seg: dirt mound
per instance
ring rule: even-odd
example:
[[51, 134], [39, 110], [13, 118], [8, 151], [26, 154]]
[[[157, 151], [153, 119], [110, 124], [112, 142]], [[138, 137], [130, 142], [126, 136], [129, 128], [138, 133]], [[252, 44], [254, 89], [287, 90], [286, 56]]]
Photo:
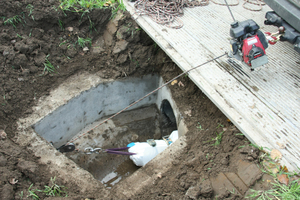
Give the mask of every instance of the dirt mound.
[[[8, 135], [0, 140], [0, 199], [22, 199], [30, 195], [28, 188], [33, 184], [32, 189], [42, 189], [49, 184], [50, 177], [54, 177], [60, 174], [50, 174], [46, 165], [39, 164], [39, 158], [34, 157], [32, 153], [13, 142], [16, 131], [16, 121], [20, 118], [32, 113], [32, 108], [42, 96], [48, 95], [50, 90], [55, 88], [72, 75], [87, 72], [91, 73], [100, 72], [102, 78], [111, 78], [116, 79], [128, 76], [139, 76], [151, 73], [159, 73], [165, 80], [169, 80], [182, 72], [178, 68], [137, 25], [131, 18], [128, 13], [123, 13], [112, 19], [110, 9], [94, 10], [88, 13], [79, 13], [67, 11], [63, 12], [59, 7], [58, 1], [4, 0], [0, 2], [0, 11], [2, 19], [0, 23], [0, 77], [0, 127]], [[188, 126], [188, 147], [183, 155], [179, 155], [178, 159], [173, 168], [154, 184], [137, 194], [136, 199], [183, 198], [196, 198], [201, 197], [210, 199], [216, 195], [211, 185], [210, 178], [216, 176], [221, 172], [229, 172], [237, 170], [236, 164], [240, 159], [255, 162], [258, 156], [248, 153], [256, 150], [252, 148], [240, 153], [239, 148], [249, 143], [235, 127], [195, 85], [186, 77], [181, 77], [178, 84], [171, 86], [173, 96]], [[68, 195], [75, 198], [90, 198], [97, 197], [97, 194], [85, 193], [79, 193], [79, 189], [57, 178], [58, 184], [62, 184], [68, 187]], [[238, 198], [235, 194], [224, 193], [223, 196]]]

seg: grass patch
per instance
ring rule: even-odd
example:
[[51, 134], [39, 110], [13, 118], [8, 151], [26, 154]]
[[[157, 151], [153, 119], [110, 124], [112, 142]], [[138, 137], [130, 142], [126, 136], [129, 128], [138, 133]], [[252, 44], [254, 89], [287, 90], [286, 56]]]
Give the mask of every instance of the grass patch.
[[49, 186], [43, 186], [45, 187], [44, 190], [38, 190], [36, 191], [41, 192], [47, 195], [47, 196], [62, 197], [64, 196], [65, 198], [67, 195], [67, 191], [66, 193], [65, 189], [68, 189], [63, 186], [61, 186], [57, 185], [55, 181], [56, 177], [50, 179], [51, 183], [51, 185]]
[[245, 198], [255, 198], [258, 200], [272, 199], [289, 200], [299, 200], [300, 198], [300, 186], [298, 180], [296, 180], [292, 181], [289, 185], [282, 184], [275, 180], [275, 183], [272, 183], [273, 187], [272, 189], [266, 191], [250, 190], [252, 194], [249, 195]]
[[221, 133], [216, 132], [217, 137], [216, 135], [216, 137], [211, 139], [211, 140], [206, 141], [203, 143], [207, 143], [210, 142], [215, 141], [213, 145], [212, 143], [212, 146], [216, 146], [220, 145], [220, 144], [222, 140], [222, 138], [224, 131], [220, 132]]
[[14, 16], [5, 20], [5, 18], [3, 18], [4, 20], [4, 25], [12, 25], [16, 30], [16, 25], [20, 22], [22, 22], [22, 20], [20, 16], [19, 15], [15, 15], [17, 16]]
[[44, 71], [42, 75], [46, 72], [51, 73], [56, 73], [56, 69], [48, 59], [48, 57], [51, 55], [47, 55], [45, 59], [44, 67]]
[[91, 38], [82, 38], [78, 36], [78, 40], [76, 41], [76, 45], [77, 44], [82, 48], [86, 47], [87, 46], [91, 46], [92, 42], [91, 43]]
[[94, 9], [103, 9], [110, 8], [112, 11], [112, 18], [116, 15], [119, 10], [125, 11], [126, 10], [125, 5], [124, 5], [122, 0], [60, 0], [60, 4], [59, 6], [63, 12], [66, 11], [81, 13], [88, 13]]
[[34, 11], [34, 6], [32, 4], [28, 4], [26, 7], [26, 8], [29, 12], [28, 17], [32, 16], [31, 17], [34, 21], [34, 16], [32, 15], [33, 9]]
[[[43, 193], [47, 196], [60, 197], [66, 197], [68, 196], [66, 191], [64, 190], [67, 189], [65, 186], [59, 186], [55, 181], [56, 177], [50, 179], [50, 186], [44, 186], [44, 189], [42, 190], [35, 189], [31, 189], [33, 185], [33, 184], [30, 185], [28, 189], [28, 191], [29, 195], [26, 197], [36, 200], [38, 200], [42, 198], [37, 194], [42, 193]], [[23, 193], [22, 191], [20, 196], [23, 197]]]

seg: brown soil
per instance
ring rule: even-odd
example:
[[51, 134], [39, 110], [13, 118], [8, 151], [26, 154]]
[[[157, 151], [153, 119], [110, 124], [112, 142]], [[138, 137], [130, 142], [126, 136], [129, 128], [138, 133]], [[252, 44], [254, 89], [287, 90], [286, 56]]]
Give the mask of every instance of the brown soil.
[[[20, 199], [23, 191], [23, 199], [27, 198], [29, 185], [33, 184], [33, 188], [43, 189], [49, 182], [50, 178], [58, 175], [48, 173], [47, 166], [39, 164], [39, 159], [31, 152], [15, 143], [16, 121], [20, 118], [32, 113], [32, 108], [42, 96], [48, 95], [49, 91], [57, 87], [72, 75], [87, 72], [93, 74], [100, 71], [103, 77], [117, 79], [126, 76], [138, 76], [151, 73], [160, 73], [165, 80], [169, 80], [179, 74], [180, 70], [155, 44], [137, 25], [130, 17], [128, 13], [121, 19], [110, 45], [108, 43], [103, 50], [97, 52], [89, 51], [85, 52], [76, 43], [78, 37], [91, 38], [94, 46], [96, 41], [102, 36], [111, 16], [110, 9], [96, 10], [84, 15], [72, 12], [62, 12], [58, 7], [58, 1], [10, 0], [2, 0], [0, 4], [1, 17], [5, 17], [0, 22], [0, 77], [0, 128], [7, 132], [7, 137], [0, 140], [0, 199]], [[182, 77], [177, 80], [182, 82], [181, 87], [177, 84], [170, 86], [175, 100], [187, 124], [189, 130], [187, 134], [188, 146], [169, 172], [155, 184], [147, 187], [147, 191], [142, 191], [134, 198], [139, 199], [172, 199], [167, 194], [173, 194], [180, 199], [188, 198], [185, 194], [190, 187], [195, 185], [200, 181], [215, 176], [220, 172], [235, 171], [237, 161], [241, 159], [256, 162], [258, 153], [252, 148], [240, 151], [239, 147], [250, 143], [244, 136], [238, 135], [239, 131], [205, 95], [186, 77]], [[96, 194], [79, 194], [77, 188], [70, 185], [63, 180], [57, 179], [58, 184], [64, 184], [67, 188], [69, 197], [81, 199], [86, 197], [93, 198]], [[48, 54], [48, 60], [56, 67], [57, 73], [44, 72], [44, 63]], [[116, 41], [124, 40], [129, 43], [125, 49], [119, 52], [113, 52]], [[216, 146], [211, 145], [216, 141], [206, 142], [216, 137], [216, 133], [224, 132], [221, 144]], [[18, 15], [22, 22], [12, 25], [4, 22], [8, 19]], [[236, 199], [243, 199], [240, 197], [229, 193], [223, 195], [223, 198]], [[216, 194], [210, 189], [204, 198], [213, 199]], [[28, 4], [32, 4], [33, 8], [31, 15], [28, 8]], [[17, 179], [18, 183], [12, 183], [11, 178]], [[63, 24], [64, 30], [59, 25], [59, 19]], [[68, 31], [66, 27], [73, 27], [73, 31]]]

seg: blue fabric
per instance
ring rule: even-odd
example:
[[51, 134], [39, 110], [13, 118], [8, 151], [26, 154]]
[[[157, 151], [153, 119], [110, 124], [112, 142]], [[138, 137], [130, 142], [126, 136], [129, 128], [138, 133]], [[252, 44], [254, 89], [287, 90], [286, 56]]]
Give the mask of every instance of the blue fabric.
[[131, 147], [135, 145], [135, 143], [133, 142], [131, 143], [130, 143], [126, 146], [130, 148]]

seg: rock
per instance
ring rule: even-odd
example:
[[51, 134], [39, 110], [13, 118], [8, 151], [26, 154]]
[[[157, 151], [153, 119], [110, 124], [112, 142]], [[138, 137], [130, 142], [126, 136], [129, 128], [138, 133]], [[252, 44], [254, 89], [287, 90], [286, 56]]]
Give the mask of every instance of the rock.
[[116, 42], [116, 44], [113, 50], [113, 54], [115, 54], [119, 53], [123, 51], [127, 48], [128, 42], [124, 40]]
[[122, 55], [118, 56], [117, 62], [121, 64], [126, 62], [128, 57], [128, 55], [126, 54], [120, 54]]
[[131, 139], [132, 142], [137, 142], [139, 137], [137, 134], [132, 134]]
[[199, 187], [200, 189], [200, 196], [203, 197], [208, 198], [212, 197], [213, 194], [213, 190], [210, 182], [209, 179], [207, 179], [200, 183]]
[[107, 25], [106, 30], [112, 35], [117, 31], [117, 27], [113, 21], [110, 21]]
[[107, 46], [111, 46], [113, 41], [113, 36], [106, 30], [105, 29], [103, 36], [104, 41], [106, 45]]
[[70, 32], [72, 32], [74, 30], [73, 27], [67, 27], [66, 30]]
[[198, 199], [198, 198], [200, 194], [200, 188], [197, 186], [194, 186], [190, 187], [187, 191], [185, 195], [192, 199], [196, 199], [194, 200]]

